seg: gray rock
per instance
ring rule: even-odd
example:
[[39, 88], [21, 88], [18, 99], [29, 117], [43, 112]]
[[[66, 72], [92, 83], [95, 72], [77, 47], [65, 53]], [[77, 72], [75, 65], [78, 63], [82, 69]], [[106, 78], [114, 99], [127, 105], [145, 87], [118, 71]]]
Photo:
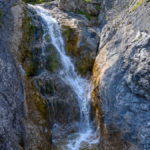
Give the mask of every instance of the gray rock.
[[0, 3], [0, 9], [2, 13], [1, 19], [0, 34], [0, 89], [0, 142], [0, 149], [3, 150], [23, 150], [24, 148], [24, 137], [25, 131], [24, 124], [23, 119], [24, 121], [24, 90], [22, 80], [18, 69], [16, 63], [12, 54], [13, 53], [18, 50], [19, 42], [20, 42], [21, 32], [18, 32], [19, 27], [20, 29], [21, 23], [21, 19], [23, 16], [22, 12], [23, 6], [22, 2], [19, 0], [13, 0], [10, 2], [6, 2], [8, 1], [1, 0]]
[[[93, 100], [94, 106], [96, 102], [99, 106], [101, 103], [100, 111], [103, 115], [104, 127], [102, 132], [101, 130], [102, 142], [102, 148], [106, 149], [106, 150], [111, 148], [116, 150], [121, 149], [150, 150], [150, 130], [149, 126], [150, 106], [150, 99], [149, 92], [150, 87], [149, 80], [150, 82], [149, 74], [150, 66], [149, 68], [150, 46], [150, 33], [148, 32], [150, 28], [149, 23], [150, 17], [148, 16], [149, 12], [150, 3], [145, 3], [141, 7], [129, 13], [128, 10], [124, 10], [122, 13], [118, 14], [121, 10], [116, 11], [117, 16], [117, 20], [113, 21], [110, 19], [107, 20], [107, 24], [102, 28], [102, 32], [100, 34], [100, 45], [99, 54], [96, 59], [93, 74], [93, 91], [98, 90], [95, 94], [98, 100]], [[115, 140], [116, 138], [119, 142], [121, 138], [124, 142], [120, 142], [120, 146], [118, 146]], [[119, 10], [124, 4], [119, 3]], [[110, 8], [114, 9], [116, 6], [111, 5]], [[113, 126], [112, 132], [111, 134], [110, 130]], [[107, 131], [108, 135], [103, 134]], [[129, 147], [127, 146], [128, 144], [133, 146]], [[132, 9], [134, 6], [132, 4]], [[115, 4], [115, 1], [112, 2]]]
[[60, 9], [67, 11], [75, 11], [79, 8], [80, 8], [83, 2], [82, 0], [59, 0], [59, 1], [58, 5]]

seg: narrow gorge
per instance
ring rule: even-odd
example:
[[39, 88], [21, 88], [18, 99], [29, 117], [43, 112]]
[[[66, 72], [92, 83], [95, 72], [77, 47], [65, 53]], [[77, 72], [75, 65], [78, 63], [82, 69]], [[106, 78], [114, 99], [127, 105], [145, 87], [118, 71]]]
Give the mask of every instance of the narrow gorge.
[[150, 45], [150, 0], [9, 0], [0, 0], [0, 121], [0, 150], [150, 150]]

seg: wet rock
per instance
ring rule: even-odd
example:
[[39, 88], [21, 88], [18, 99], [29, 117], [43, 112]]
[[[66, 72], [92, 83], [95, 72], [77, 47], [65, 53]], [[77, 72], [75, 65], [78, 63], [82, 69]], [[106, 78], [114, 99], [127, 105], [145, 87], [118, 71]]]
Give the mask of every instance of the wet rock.
[[63, 81], [61, 79], [59, 76], [60, 75], [52, 74], [44, 72], [39, 76], [34, 78], [33, 81], [33, 82], [35, 86], [41, 94], [41, 95], [45, 97], [49, 103], [51, 126], [55, 123], [64, 124], [64, 125], [75, 121], [79, 121], [80, 117], [79, 105], [77, 101], [76, 96], [72, 89]]
[[75, 62], [76, 67], [78, 72], [83, 76], [87, 75], [91, 73], [94, 61], [95, 56], [96, 58], [96, 53], [98, 48], [99, 38], [96, 32], [92, 28], [82, 29], [78, 30], [77, 28], [72, 28], [68, 26], [62, 26], [63, 32], [62, 31], [64, 38], [65, 36], [66, 48], [67, 53], [73, 57]]
[[95, 23], [94, 19], [90, 21], [86, 18], [79, 14], [67, 12], [64, 12], [57, 8], [57, 5], [53, 6], [54, 3], [52, 3], [48, 5], [45, 4], [44, 6], [50, 10], [52, 16], [57, 19], [62, 29], [62, 34], [64, 38], [65, 42], [65, 46], [66, 48], [67, 54], [71, 56], [73, 61], [75, 64], [77, 72], [81, 74], [83, 76], [89, 76], [91, 73], [94, 61], [98, 48], [99, 40], [98, 29], [97, 25], [99, 25]]

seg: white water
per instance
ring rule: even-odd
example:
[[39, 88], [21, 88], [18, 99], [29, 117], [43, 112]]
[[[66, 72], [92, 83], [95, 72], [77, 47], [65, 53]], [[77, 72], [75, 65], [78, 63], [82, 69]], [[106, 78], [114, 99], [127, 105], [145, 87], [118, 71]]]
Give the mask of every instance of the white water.
[[[89, 81], [80, 77], [75, 71], [74, 65], [71, 60], [69, 56], [66, 55], [64, 42], [62, 36], [61, 31], [57, 22], [54, 18], [52, 18], [48, 10], [39, 5], [34, 5], [36, 6], [28, 5], [33, 8], [41, 18], [43, 22], [44, 35], [49, 34], [52, 44], [54, 45], [60, 56], [62, 67], [62, 68], [59, 73], [62, 80], [72, 88], [76, 94], [80, 108], [80, 122], [79, 133], [77, 133], [77, 135], [74, 139], [68, 140], [68, 144], [66, 145], [64, 150], [66, 150], [66, 146], [68, 150], [78, 150], [80, 149], [80, 145], [82, 142], [86, 142], [92, 144], [96, 143], [99, 141], [96, 137], [96, 135], [93, 131], [90, 124], [90, 118], [89, 114], [90, 110], [90, 103], [89, 105], [90, 99], [90, 86]], [[45, 55], [44, 52], [44, 44], [45, 42], [43, 37], [43, 47], [42, 54]]]

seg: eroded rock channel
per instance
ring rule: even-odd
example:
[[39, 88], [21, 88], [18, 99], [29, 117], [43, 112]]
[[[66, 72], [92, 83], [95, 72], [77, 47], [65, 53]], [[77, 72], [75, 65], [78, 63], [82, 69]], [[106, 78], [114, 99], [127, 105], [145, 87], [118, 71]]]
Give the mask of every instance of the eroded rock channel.
[[8, 2], [7, 0], [0, 0], [0, 121], [0, 150], [150, 150], [150, 78], [149, 74], [150, 70], [150, 0], [23, 0], [12, 0]]

